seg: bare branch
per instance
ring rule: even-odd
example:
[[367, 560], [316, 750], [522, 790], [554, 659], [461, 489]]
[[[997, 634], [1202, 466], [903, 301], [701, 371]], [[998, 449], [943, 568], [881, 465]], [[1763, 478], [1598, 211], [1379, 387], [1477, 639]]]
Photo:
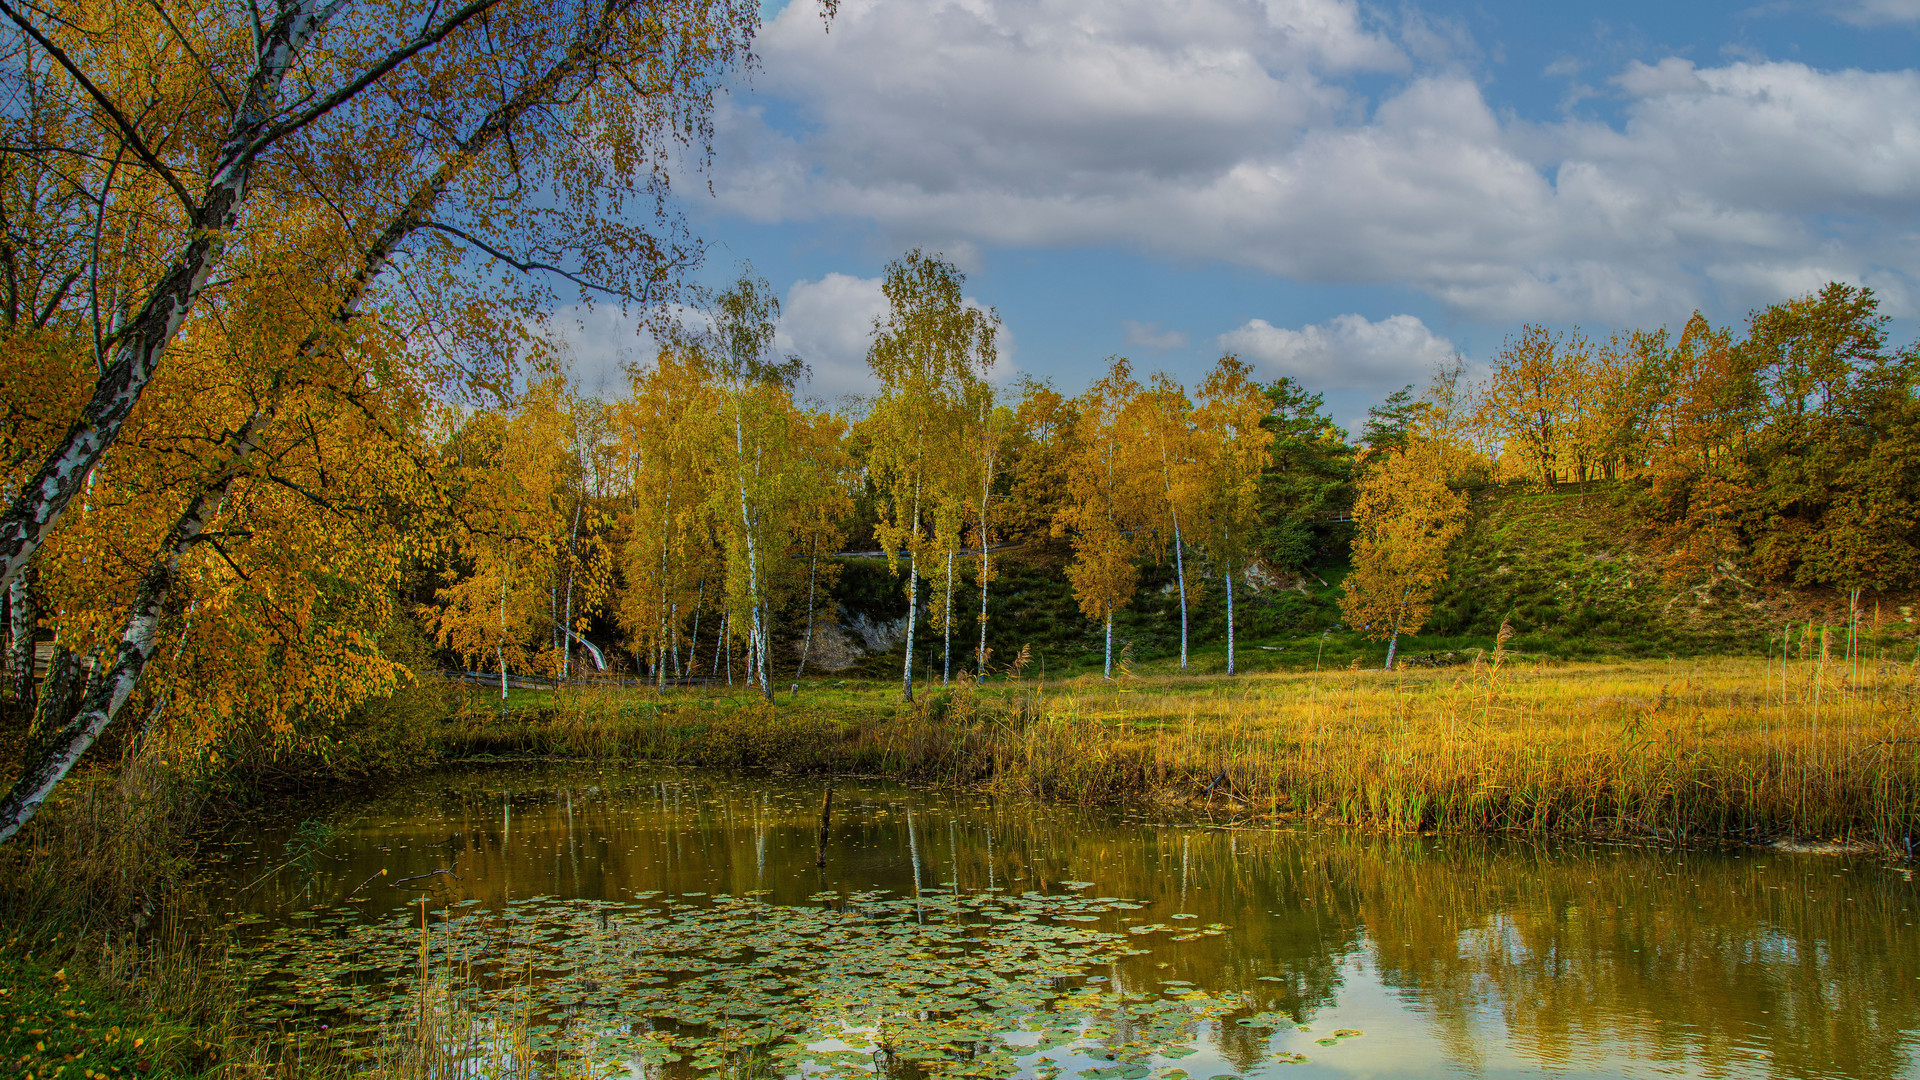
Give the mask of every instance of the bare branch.
[[401, 63], [443, 39], [475, 16], [494, 6], [500, 0], [474, 0], [438, 27], [393, 52], [365, 72], [361, 76], [301, 113], [261, 134], [246, 149], [247, 154], [258, 154], [279, 139], [310, 124], [360, 92]]
[[198, 212], [190, 194], [175, 175], [148, 147], [135, 128], [111, 99], [93, 83], [65, 52], [47, 38], [29, 21], [4, 0], [0, 0], [0, 9], [57, 62], [113, 120], [136, 154], [160, 175], [173, 190], [190, 217]]
[[226, 106], [230, 116], [237, 111], [237, 106], [221, 84], [213, 68], [195, 49], [164, 9], [159, 0], [148, 0], [149, 4], [167, 26], [186, 51], [202, 68], [206, 72], [209, 81]]
[[585, 289], [597, 291], [613, 297], [644, 305], [649, 302], [646, 296], [640, 296], [585, 280], [571, 272], [543, 262], [520, 260], [455, 227], [437, 222], [427, 221], [421, 223], [422, 227], [436, 230], [455, 237], [524, 273], [540, 270], [553, 273], [566, 279]]
[[51, 318], [59, 304], [65, 297], [67, 292], [75, 281], [79, 278], [81, 271], [73, 270], [64, 277], [33, 324], [36, 329], [44, 327]]

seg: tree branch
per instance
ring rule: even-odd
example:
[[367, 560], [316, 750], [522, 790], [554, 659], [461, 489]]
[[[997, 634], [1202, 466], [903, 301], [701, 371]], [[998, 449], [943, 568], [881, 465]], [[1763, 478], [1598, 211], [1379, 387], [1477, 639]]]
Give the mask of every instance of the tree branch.
[[645, 296], [635, 296], [630, 293], [584, 280], [573, 273], [543, 262], [520, 260], [455, 227], [438, 222], [424, 221], [420, 226], [449, 234], [524, 273], [538, 270], [551, 272], [568, 280], [583, 288], [604, 293], [610, 296], [644, 305], [649, 302]]
[[29, 21], [4, 0], [0, 0], [0, 9], [56, 61], [111, 118], [139, 157], [158, 173], [172, 189], [190, 218], [197, 213], [197, 207], [189, 193], [172, 171], [148, 148], [136, 129], [111, 99], [95, 85], [67, 54], [47, 38]]
[[500, 0], [474, 0], [438, 27], [393, 52], [353, 81], [291, 119], [275, 126], [257, 137], [247, 148], [247, 154], [257, 155], [279, 139], [310, 124], [360, 92], [401, 63], [443, 39], [472, 18], [495, 5]]

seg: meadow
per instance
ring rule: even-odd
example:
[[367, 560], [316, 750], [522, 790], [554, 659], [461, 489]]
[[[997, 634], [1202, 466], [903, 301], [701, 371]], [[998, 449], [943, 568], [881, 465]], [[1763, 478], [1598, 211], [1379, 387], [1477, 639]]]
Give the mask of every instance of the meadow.
[[916, 703], [901, 703], [896, 685], [849, 680], [804, 684], [769, 704], [723, 689], [572, 688], [555, 692], [518, 692], [504, 716], [482, 694], [432, 736], [444, 758], [521, 754], [597, 757], [894, 777], [966, 785], [1081, 803], [1204, 806], [1232, 821], [1306, 817], [1372, 828], [1631, 837], [1673, 843], [1693, 841], [1840, 843], [1907, 853], [1920, 817], [1920, 727], [1916, 722], [1918, 662], [1818, 653], [1807, 659], [1750, 657], [1574, 662], [1508, 656], [1502, 647], [1452, 666], [1404, 666], [1394, 673], [1357, 666], [1224, 677], [1132, 672], [1110, 682], [1088, 673], [1055, 682], [1006, 678], [921, 687]]

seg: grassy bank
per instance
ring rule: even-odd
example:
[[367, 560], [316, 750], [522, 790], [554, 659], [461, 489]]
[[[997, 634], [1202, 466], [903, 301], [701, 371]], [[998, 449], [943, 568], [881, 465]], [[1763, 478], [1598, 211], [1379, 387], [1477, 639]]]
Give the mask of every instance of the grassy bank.
[[936, 782], [979, 783], [1040, 797], [1099, 803], [1201, 802], [1251, 815], [1298, 814], [1375, 827], [1733, 840], [1800, 839], [1868, 844], [1904, 852], [1920, 821], [1920, 725], [1916, 725], [1916, 664], [1884, 661], [1725, 659], [1607, 663], [1511, 663], [1503, 657], [1454, 667], [1283, 673], [1237, 678], [1154, 676], [1107, 682], [1086, 675], [1058, 685], [1011, 681], [928, 689], [909, 707], [885, 684], [809, 687], [770, 706], [742, 694], [678, 690], [568, 691], [527, 699], [504, 718], [477, 707], [438, 734], [447, 756], [529, 753], [885, 775]]

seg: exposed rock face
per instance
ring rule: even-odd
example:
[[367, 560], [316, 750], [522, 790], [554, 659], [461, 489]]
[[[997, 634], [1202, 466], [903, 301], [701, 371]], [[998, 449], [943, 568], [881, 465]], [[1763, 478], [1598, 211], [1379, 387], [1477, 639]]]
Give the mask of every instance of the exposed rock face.
[[809, 666], [832, 672], [842, 671], [856, 663], [867, 650], [863, 647], [861, 641], [837, 623], [824, 618], [815, 628], [808, 660]]
[[906, 640], [907, 620], [905, 616], [892, 620], [870, 619], [862, 614], [855, 614], [846, 628], [858, 636], [867, 651], [884, 651], [901, 644]]

